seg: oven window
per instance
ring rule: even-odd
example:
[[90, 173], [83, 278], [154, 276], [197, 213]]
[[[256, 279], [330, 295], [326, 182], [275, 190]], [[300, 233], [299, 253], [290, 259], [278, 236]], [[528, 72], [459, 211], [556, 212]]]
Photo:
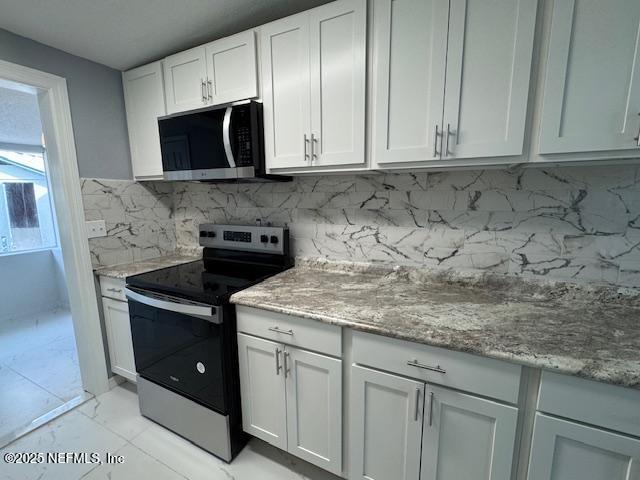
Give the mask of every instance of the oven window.
[[160, 309], [129, 300], [129, 306], [136, 370], [144, 378], [167, 387], [223, 414], [228, 414], [225, 399], [223, 368], [223, 351], [221, 326], [199, 318]]

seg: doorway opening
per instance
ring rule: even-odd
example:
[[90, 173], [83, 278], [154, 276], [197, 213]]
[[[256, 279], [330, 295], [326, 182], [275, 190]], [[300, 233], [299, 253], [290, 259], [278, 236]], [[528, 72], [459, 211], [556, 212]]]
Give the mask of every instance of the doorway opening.
[[84, 401], [88, 396], [84, 391], [76, 344], [65, 270], [48, 165], [37, 89], [32, 86], [0, 79], [0, 448], [21, 435]]

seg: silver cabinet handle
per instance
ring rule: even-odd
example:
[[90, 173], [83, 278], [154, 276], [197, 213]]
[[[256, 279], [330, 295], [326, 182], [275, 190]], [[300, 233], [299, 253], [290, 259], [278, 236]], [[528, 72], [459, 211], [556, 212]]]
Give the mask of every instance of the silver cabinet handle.
[[280, 371], [282, 368], [280, 364], [280, 355], [281, 351], [280, 349], [276, 347], [275, 352], [275, 357], [276, 371], [276, 375], [279, 375]]
[[433, 394], [432, 390], [429, 394], [429, 409], [428, 422], [430, 428], [432, 426], [433, 414], [433, 412], [434, 392]]
[[450, 125], [451, 124], [447, 124], [446, 135], [446, 146], [444, 151], [444, 155], [447, 156], [449, 156], [452, 152], [449, 151], [449, 140], [450, 136], [455, 135], [451, 132]]
[[292, 329], [287, 330], [283, 330], [276, 326], [274, 327], [269, 327], [268, 330], [274, 332], [283, 334], [293, 336], [294, 334]]
[[439, 125], [436, 125], [435, 128], [434, 147], [434, 151], [433, 156], [436, 157], [440, 154], [439, 153], [437, 149], [438, 139], [439, 136], [441, 136], [441, 133], [439, 133]]
[[417, 360], [411, 360], [406, 362], [408, 366], [412, 366], [423, 369], [440, 373], [445, 374], [446, 374], [446, 371], [440, 367], [440, 364], [435, 367], [419, 363]]
[[318, 154], [316, 152], [316, 147], [318, 140], [318, 139], [312, 132], [311, 137], [311, 154], [312, 160], [311, 158], [311, 163], [318, 158]]
[[303, 145], [304, 149], [304, 154], [305, 162], [308, 160], [310, 160], [310, 156], [308, 153], [307, 148], [309, 141], [307, 134], [305, 133], [303, 139], [304, 137], [304, 141]]
[[290, 353], [286, 351], [284, 353], [284, 372], [285, 378], [287, 378], [289, 371], [290, 373], [288, 358], [289, 360], [290, 354]]
[[115, 293], [122, 293], [122, 289], [111, 288], [107, 288], [107, 291]]
[[[638, 135], [633, 139], [635, 140], [638, 147], [640, 147], [640, 128], [639, 126]], [[640, 116], [640, 113], [637, 114]]]
[[213, 88], [212, 81], [207, 79], [207, 86], [208, 98], [211, 102], [213, 99], [212, 92]]
[[201, 78], [201, 95], [203, 103], [205, 103], [207, 102], [206, 89], [205, 82], [203, 78]]
[[420, 388], [416, 388], [415, 395], [415, 403], [414, 420], [418, 422], [419, 412], [419, 408], [420, 392]]

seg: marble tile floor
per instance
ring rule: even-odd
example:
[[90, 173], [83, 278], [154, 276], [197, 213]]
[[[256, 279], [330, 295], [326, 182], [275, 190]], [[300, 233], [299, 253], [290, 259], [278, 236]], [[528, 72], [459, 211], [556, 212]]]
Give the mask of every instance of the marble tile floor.
[[82, 386], [71, 316], [68, 311], [60, 310], [26, 317], [3, 320], [0, 324], [0, 447], [19, 432], [25, 429], [35, 420], [55, 410], [64, 410], [65, 403], [85, 395]]
[[[135, 480], [143, 478], [164, 480], [340, 480], [330, 474], [256, 439], [252, 440], [231, 464], [227, 464], [180, 437], [141, 416], [139, 412], [137, 397], [134, 385], [125, 383], [71, 411], [0, 450], [0, 480], [65, 480], [84, 479]], [[64, 464], [7, 464], [3, 459], [6, 453], [20, 452], [97, 452], [103, 460], [107, 453], [122, 456], [123, 462], [119, 464], [92, 464], [88, 463]]]

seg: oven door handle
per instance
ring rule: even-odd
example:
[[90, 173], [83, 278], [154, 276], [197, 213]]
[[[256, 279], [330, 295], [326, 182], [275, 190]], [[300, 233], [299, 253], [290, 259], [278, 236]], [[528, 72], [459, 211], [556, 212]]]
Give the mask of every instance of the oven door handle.
[[236, 164], [232, 149], [230, 133], [230, 129], [231, 117], [233, 107], [230, 106], [226, 108], [225, 113], [223, 119], [223, 143], [226, 156], [230, 167], [235, 169]]
[[174, 297], [166, 296], [131, 287], [125, 287], [125, 294], [127, 298], [151, 307], [201, 318], [214, 323], [221, 323], [221, 320], [215, 307], [208, 305], [195, 302], [184, 302]]

